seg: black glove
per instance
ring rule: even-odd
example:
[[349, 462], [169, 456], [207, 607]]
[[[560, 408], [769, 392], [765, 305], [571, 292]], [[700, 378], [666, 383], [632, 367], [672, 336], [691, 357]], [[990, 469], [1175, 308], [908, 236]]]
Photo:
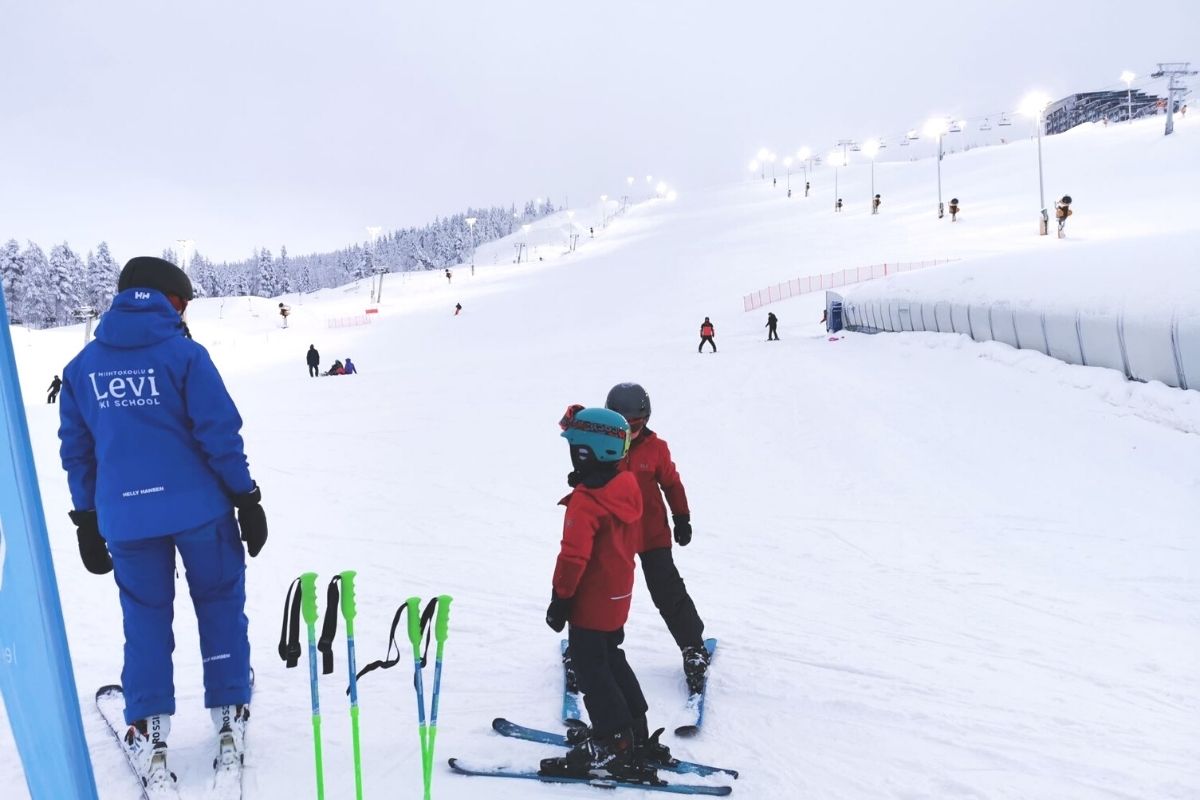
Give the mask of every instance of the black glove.
[[105, 574], [113, 570], [111, 557], [107, 550], [105, 541], [99, 532], [96, 510], [69, 511], [70, 520], [77, 526], [77, 536], [80, 555], [86, 569], [93, 574]]
[[251, 491], [234, 497], [233, 502], [237, 510], [237, 518], [241, 533], [241, 538], [246, 544], [248, 553], [252, 557], [256, 557], [263, 547], [268, 537], [268, 531], [265, 513], [261, 505], [261, 491], [256, 482]]
[[546, 613], [546, 622], [548, 626], [556, 632], [561, 632], [564, 628], [570, 615], [572, 603], [572, 598], [560, 598], [557, 594], [552, 591], [552, 598]]
[[579, 484], [581, 479], [579, 473], [576, 471], [570, 471], [567, 476], [567, 482], [569, 487], [574, 488]]
[[692, 528], [690, 522], [690, 514], [678, 514], [673, 516], [673, 520], [675, 524], [674, 533], [674, 539], [677, 544], [681, 546], [685, 546], [689, 544], [692, 538]]

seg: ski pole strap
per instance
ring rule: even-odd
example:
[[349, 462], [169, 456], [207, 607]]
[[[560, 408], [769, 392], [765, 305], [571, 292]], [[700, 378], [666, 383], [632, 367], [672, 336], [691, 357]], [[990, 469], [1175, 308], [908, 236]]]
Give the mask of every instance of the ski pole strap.
[[302, 591], [299, 577], [291, 583], [285, 598], [280, 639], [278, 647], [279, 657], [285, 662], [287, 669], [296, 667], [302, 651], [299, 639], [299, 629], [301, 598]]
[[[408, 604], [402, 604], [396, 611], [391, 626], [387, 651], [384, 659], [371, 662], [358, 671], [356, 678], [360, 679], [365, 675], [377, 669], [390, 669], [400, 662], [402, 655], [402, 651], [396, 640], [396, 631], [405, 612], [408, 608]], [[430, 624], [436, 611], [437, 599], [433, 598], [419, 617], [419, 630], [425, 635], [425, 644], [420, 663], [423, 669], [427, 662], [427, 657], [432, 631]], [[395, 657], [391, 655], [395, 650]]]
[[322, 655], [322, 674], [329, 674], [333, 672], [334, 666], [334, 657], [332, 647], [337, 632], [339, 607], [339, 584], [341, 580], [341, 574], [334, 576], [328, 585], [326, 608], [321, 634], [317, 646]]

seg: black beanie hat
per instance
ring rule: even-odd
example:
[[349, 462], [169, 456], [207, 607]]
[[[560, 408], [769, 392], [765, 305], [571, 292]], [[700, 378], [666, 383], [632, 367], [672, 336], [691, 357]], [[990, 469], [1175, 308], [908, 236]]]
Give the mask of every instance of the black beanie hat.
[[186, 301], [190, 301], [194, 298], [192, 284], [184, 271], [174, 264], [161, 258], [143, 256], [133, 258], [126, 263], [119, 277], [117, 289], [119, 293], [131, 288], [147, 288], [154, 289], [168, 295], [175, 295]]

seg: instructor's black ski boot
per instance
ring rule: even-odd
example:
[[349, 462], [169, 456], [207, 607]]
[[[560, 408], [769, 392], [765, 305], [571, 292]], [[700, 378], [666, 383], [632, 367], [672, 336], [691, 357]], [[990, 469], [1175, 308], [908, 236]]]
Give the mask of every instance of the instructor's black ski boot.
[[633, 730], [627, 729], [605, 737], [592, 736], [579, 741], [564, 757], [546, 758], [540, 762], [539, 774], [550, 776], [605, 779], [610, 778], [630, 782], [653, 784], [662, 784], [655, 770], [636, 757]]
[[707, 670], [712, 657], [706, 647], [702, 644], [698, 646], [688, 646], [682, 650], [684, 671], [689, 694], [694, 695], [703, 693], [705, 687]]

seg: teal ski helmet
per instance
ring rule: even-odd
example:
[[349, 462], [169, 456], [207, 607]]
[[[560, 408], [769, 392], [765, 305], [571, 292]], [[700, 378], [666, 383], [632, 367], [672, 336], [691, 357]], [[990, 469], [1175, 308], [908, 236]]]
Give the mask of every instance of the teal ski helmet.
[[567, 439], [572, 448], [573, 453], [586, 457], [582, 449], [587, 448], [596, 461], [610, 463], [619, 461], [627, 454], [630, 442], [628, 422], [618, 412], [602, 408], [584, 408], [576, 413], [568, 420], [561, 436]]

